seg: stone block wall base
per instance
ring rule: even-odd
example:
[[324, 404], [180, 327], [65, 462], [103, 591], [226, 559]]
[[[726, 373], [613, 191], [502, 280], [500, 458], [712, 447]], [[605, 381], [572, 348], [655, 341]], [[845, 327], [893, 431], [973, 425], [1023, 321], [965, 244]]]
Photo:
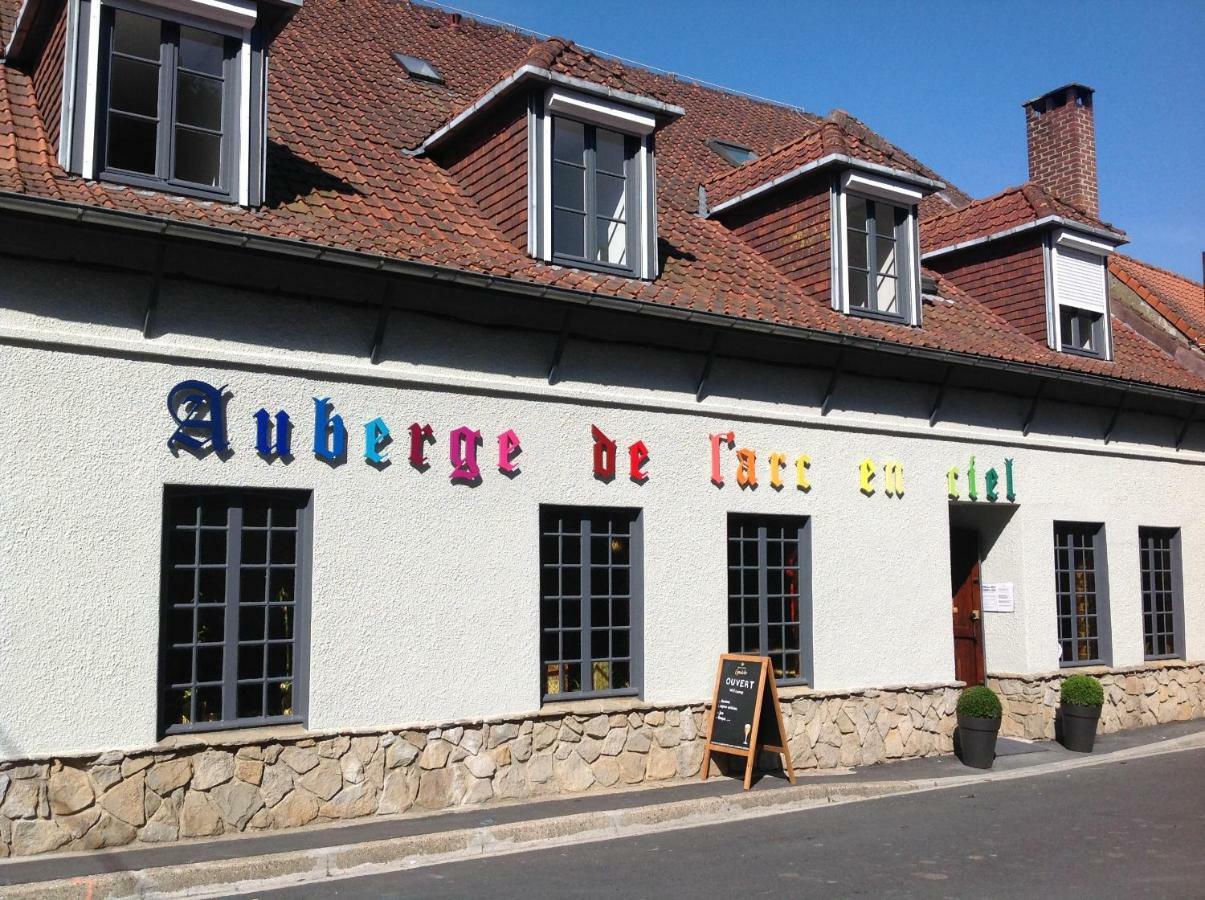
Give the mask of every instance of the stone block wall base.
[[[511, 719], [369, 733], [257, 738], [246, 743], [152, 748], [144, 751], [0, 763], [0, 858], [286, 828], [370, 816], [480, 804], [493, 800], [561, 795], [698, 775], [703, 758], [704, 705], [660, 707], [637, 703], [620, 711], [595, 713], [547, 712]], [[841, 693], [806, 692], [783, 702], [786, 731], [796, 770], [866, 765], [951, 751], [957, 685], [928, 685]], [[766, 765], [781, 765], [776, 755]]]
[[1100, 727], [1102, 733], [1205, 717], [1205, 663], [1189, 663], [1166, 661], [1122, 669], [1092, 668], [1071, 669], [1032, 675], [990, 674], [987, 684], [1000, 695], [1003, 707], [1002, 735], [1038, 740], [1055, 738], [1055, 720], [1063, 678], [1073, 674], [1088, 674], [1100, 679], [1105, 695]]

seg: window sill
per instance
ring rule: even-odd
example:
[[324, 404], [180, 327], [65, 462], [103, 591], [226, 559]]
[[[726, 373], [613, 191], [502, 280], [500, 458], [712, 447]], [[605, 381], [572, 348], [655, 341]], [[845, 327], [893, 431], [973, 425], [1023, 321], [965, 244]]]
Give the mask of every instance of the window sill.
[[860, 307], [850, 306], [847, 315], [870, 319], [891, 324], [903, 325], [907, 327], [916, 327], [905, 315], [884, 313], [876, 310]]
[[1077, 357], [1097, 360], [1105, 362], [1110, 361], [1101, 353], [1076, 349], [1067, 347], [1062, 347], [1059, 352]]
[[549, 263], [556, 266], [634, 280], [641, 280], [635, 270], [623, 267], [608, 265], [570, 257], [559, 256], [554, 254]]
[[96, 178], [100, 182], [175, 196], [203, 200], [222, 205], [239, 206], [232, 192], [220, 190], [207, 190], [200, 186], [194, 187], [125, 172], [101, 171]]
[[793, 683], [791, 684], [777, 685], [776, 689], [779, 700], [783, 702], [814, 695], [816, 693], [809, 684], [801, 683]]
[[627, 694], [601, 697], [586, 697], [542, 702], [539, 711], [541, 715], [552, 714], [596, 715], [602, 713], [611, 713], [636, 711], [650, 706], [637, 694]]
[[178, 749], [191, 747], [240, 746], [282, 739], [291, 739], [309, 736], [311, 732], [301, 723], [290, 723], [277, 725], [255, 726], [244, 728], [229, 728], [220, 730], [172, 734], [165, 737], [155, 744], [154, 749]]

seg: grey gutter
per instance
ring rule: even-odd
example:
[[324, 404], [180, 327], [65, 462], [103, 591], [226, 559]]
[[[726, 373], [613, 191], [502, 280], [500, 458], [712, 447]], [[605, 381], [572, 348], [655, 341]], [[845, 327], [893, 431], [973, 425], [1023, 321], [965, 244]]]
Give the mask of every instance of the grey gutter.
[[709, 217], [813, 172], [834, 165], [866, 171], [887, 176], [895, 180], [916, 185], [934, 192], [944, 189], [948, 186], [943, 182], [852, 157], [848, 155], [834, 153], [791, 170], [786, 173], [725, 201], [712, 208], [706, 215]]
[[1205, 398], [1205, 393], [998, 359], [962, 352], [910, 346], [880, 339], [841, 334], [798, 326], [789, 326], [709, 312], [689, 310], [490, 275], [356, 251], [347, 251], [284, 238], [261, 236], [212, 226], [174, 221], [153, 216], [34, 197], [12, 192], [0, 192], [0, 209], [67, 221], [213, 244], [358, 268], [364, 271], [401, 275], [442, 283], [448, 283], [625, 312], [679, 320], [796, 340], [810, 340], [835, 346], [880, 351], [895, 355], [983, 368], [1116, 390], [1128, 388], [1130, 392], [1197, 405]]
[[563, 85], [592, 95], [605, 97], [626, 105], [649, 111], [664, 117], [677, 118], [685, 114], [685, 110], [681, 107], [643, 96], [601, 85], [527, 63], [497, 83], [471, 105], [430, 135], [416, 148], [404, 152], [416, 156], [427, 153], [513, 89], [528, 81]]
[[1129, 242], [1114, 232], [1108, 231], [1071, 220], [1061, 216], [1052, 215], [1001, 231], [922, 253], [922, 260], [928, 259], [1009, 237], [1032, 230], [1053, 226], [1060, 227], [1097, 237], [1116, 247]]

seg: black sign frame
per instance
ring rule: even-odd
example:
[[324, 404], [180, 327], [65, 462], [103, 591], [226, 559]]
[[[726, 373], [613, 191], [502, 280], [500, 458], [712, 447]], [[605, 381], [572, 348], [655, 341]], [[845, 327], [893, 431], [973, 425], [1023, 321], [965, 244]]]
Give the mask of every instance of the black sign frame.
[[[712, 752], [718, 752], [745, 758], [744, 790], [750, 789], [759, 750], [777, 752], [783, 756], [784, 770], [790, 782], [796, 783], [770, 657], [744, 654], [722, 654], [719, 660], [710, 713], [701, 776], [702, 781], [708, 778]], [[758, 670], [755, 678], [751, 671], [755, 666]]]

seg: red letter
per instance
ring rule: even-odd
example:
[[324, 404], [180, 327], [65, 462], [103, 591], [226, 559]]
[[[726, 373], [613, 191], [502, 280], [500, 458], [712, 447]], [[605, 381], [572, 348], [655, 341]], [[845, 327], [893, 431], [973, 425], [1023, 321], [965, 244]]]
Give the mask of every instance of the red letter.
[[430, 425], [421, 425], [417, 422], [409, 425], [410, 445], [409, 462], [415, 469], [424, 470], [428, 467], [428, 462], [424, 452], [426, 442], [435, 443], [432, 429]]
[[630, 477], [634, 482], [643, 483], [648, 480], [648, 474], [642, 470], [649, 461], [649, 450], [643, 441], [638, 441], [629, 447], [630, 463]]
[[591, 432], [594, 440], [593, 459], [593, 470], [595, 477], [605, 481], [611, 480], [615, 474], [615, 460], [616, 444], [595, 426], [591, 425]]
[[718, 487], [723, 486], [724, 481], [720, 468], [720, 447], [722, 443], [732, 448], [735, 439], [733, 431], [709, 435], [711, 450], [711, 481]]

